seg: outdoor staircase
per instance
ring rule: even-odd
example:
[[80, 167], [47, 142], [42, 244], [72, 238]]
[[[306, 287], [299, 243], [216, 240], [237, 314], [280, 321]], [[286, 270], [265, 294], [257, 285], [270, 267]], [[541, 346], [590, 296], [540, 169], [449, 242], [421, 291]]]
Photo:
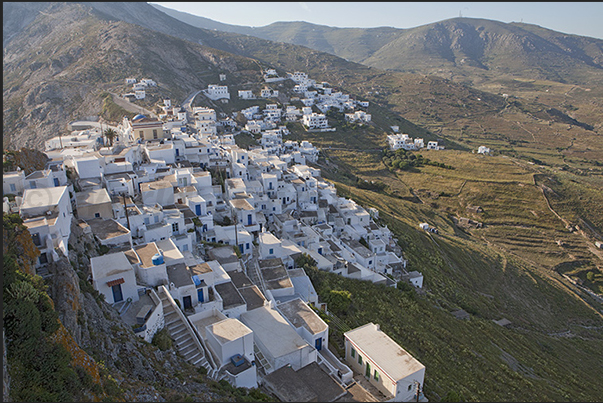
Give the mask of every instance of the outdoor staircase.
[[254, 247], [253, 253], [253, 257], [247, 262], [246, 267], [246, 273], [251, 282], [259, 288], [262, 294], [266, 295], [265, 286], [260, 271], [258, 262], [259, 256], [258, 252]]
[[165, 325], [175, 344], [176, 348], [179, 353], [186, 361], [195, 366], [204, 366], [207, 370], [207, 374], [213, 379], [218, 378], [218, 370], [214, 368], [208, 361], [206, 357], [206, 353], [202, 346], [200, 347], [196, 340], [197, 336], [182, 316], [178, 314], [179, 307], [167, 296], [165, 291], [160, 287], [158, 294], [162, 302], [164, 315]]
[[48, 265], [42, 265], [36, 269], [36, 274], [39, 275], [45, 279], [49, 278], [53, 276], [53, 274], [49, 272]]
[[272, 370], [272, 366], [271, 365], [264, 356], [257, 346], [255, 342], [254, 343], [254, 352], [255, 360], [258, 365], [258, 367], [262, 369], [266, 375], [273, 371]]

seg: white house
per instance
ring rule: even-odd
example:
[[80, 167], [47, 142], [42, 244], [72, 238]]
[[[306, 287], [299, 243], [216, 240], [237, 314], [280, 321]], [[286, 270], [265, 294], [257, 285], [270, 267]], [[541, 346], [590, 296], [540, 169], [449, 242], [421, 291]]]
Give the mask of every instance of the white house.
[[25, 189], [23, 199], [19, 209], [19, 213], [30, 233], [35, 244], [40, 251], [39, 264], [44, 264], [56, 258], [54, 248], [60, 248], [66, 257], [68, 253], [68, 241], [70, 234], [72, 214], [72, 208], [68, 190], [66, 186], [41, 189]]
[[252, 388], [257, 387], [257, 377], [256, 366], [251, 364], [254, 360], [253, 334], [252, 330], [235, 318], [228, 318], [223, 320], [209, 325], [204, 328], [208, 346], [217, 358], [219, 368], [225, 372], [227, 380], [235, 387], [241, 387]]
[[261, 232], [258, 236], [258, 245], [259, 249], [260, 259], [277, 258], [284, 256], [281, 244], [281, 240], [269, 232]]
[[95, 189], [78, 192], [75, 194], [76, 198], [77, 216], [81, 219], [99, 218], [108, 219], [113, 218], [113, 211], [111, 198], [105, 188]]
[[95, 178], [100, 178], [102, 175], [101, 165], [98, 156], [82, 156], [84, 157], [74, 158], [73, 161], [75, 169], [80, 179]]
[[353, 122], [370, 122], [371, 120], [371, 115], [363, 111], [356, 111], [352, 113], [348, 113], [344, 114], [346, 121]]
[[405, 402], [414, 401], [416, 394], [417, 388], [422, 389], [425, 373], [425, 366], [413, 357], [386, 334], [380, 330], [379, 325], [369, 323], [344, 333], [345, 353], [345, 360], [354, 372], [364, 375], [370, 383], [387, 396], [388, 401]]
[[174, 189], [171, 183], [165, 180], [159, 180], [157, 181], [141, 183], [140, 188], [142, 199], [144, 205], [153, 206], [156, 204], [162, 205], [169, 205], [174, 204]]
[[485, 146], [480, 146], [478, 149], [477, 153], [480, 154], [490, 154], [490, 148], [489, 148]]
[[154, 241], [146, 244], [135, 246], [134, 249], [138, 262], [133, 264], [136, 273], [142, 284], [153, 287], [168, 283], [168, 279], [165, 260], [156, 243]]
[[323, 129], [328, 128], [328, 121], [325, 115], [316, 113], [312, 113], [306, 116], [306, 114], [302, 116], [302, 122], [304, 126], [308, 129]]
[[203, 91], [207, 97], [213, 100], [226, 99], [230, 99], [230, 94], [228, 91], [228, 87], [226, 86], [222, 86], [213, 84], [209, 84], [207, 89]]
[[293, 370], [297, 370], [311, 363], [316, 361], [317, 357], [316, 349], [303, 340], [278, 311], [267, 306], [263, 306], [241, 314], [240, 320], [253, 331], [254, 340], [269, 365], [266, 369], [266, 373], [270, 373], [286, 365], [290, 365]]
[[14, 195], [22, 195], [25, 188], [24, 186], [25, 176], [24, 171], [20, 170], [11, 172], [7, 172], [3, 173], [3, 195], [13, 194]]
[[250, 90], [239, 90], [238, 93], [239, 98], [242, 99], [254, 99], [256, 98], [252, 91]]
[[318, 351], [328, 348], [328, 326], [306, 303], [299, 298], [296, 298], [277, 305], [277, 309], [296, 331], [299, 335]]
[[90, 263], [93, 285], [96, 290], [105, 296], [105, 300], [111, 304], [127, 300], [136, 301], [139, 299], [137, 286], [135, 272], [130, 262], [124, 252], [118, 252], [90, 258]]

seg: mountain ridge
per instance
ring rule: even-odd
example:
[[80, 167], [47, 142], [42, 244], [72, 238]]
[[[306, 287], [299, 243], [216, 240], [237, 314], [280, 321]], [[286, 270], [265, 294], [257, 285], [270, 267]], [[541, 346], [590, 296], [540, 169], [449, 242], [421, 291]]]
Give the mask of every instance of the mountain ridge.
[[[577, 81], [587, 83], [594, 72], [580, 72], [584, 77], [573, 77], [572, 71], [555, 74], [553, 69], [563, 63], [568, 68], [584, 70], [582, 63], [593, 69], [603, 70], [603, 40], [557, 32], [534, 24], [518, 23], [507, 23], [479, 18], [457, 17], [441, 21], [405, 29], [387, 27], [367, 28], [338, 28], [304, 22], [277, 22], [261, 27], [252, 28], [212, 22], [212, 28], [232, 32], [242, 33], [274, 41], [296, 44], [336, 55], [345, 59], [385, 70], [431, 73], [449, 78], [463, 74], [463, 68], [458, 63], [488, 71], [505, 61], [511, 60], [519, 66], [506, 63], [505, 69], [498, 69], [497, 73], [518, 74], [527, 78], [544, 78], [565, 82]], [[157, 5], [150, 5], [176, 18], [186, 18], [188, 23], [199, 27], [210, 26], [207, 18], [194, 19], [190, 14], [175, 11]], [[555, 60], [541, 60], [547, 52], [555, 52]], [[472, 54], [476, 46], [483, 51], [481, 55]]]

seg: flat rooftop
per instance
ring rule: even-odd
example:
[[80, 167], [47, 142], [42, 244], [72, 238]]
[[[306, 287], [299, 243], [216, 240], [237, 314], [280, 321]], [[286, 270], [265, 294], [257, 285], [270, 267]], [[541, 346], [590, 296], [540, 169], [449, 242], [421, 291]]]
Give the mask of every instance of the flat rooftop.
[[56, 187], [37, 189], [25, 189], [22, 203], [20, 207], [21, 210], [29, 208], [39, 208], [45, 206], [50, 206], [57, 205], [60, 199], [67, 190], [67, 186]]
[[100, 189], [95, 189], [77, 192], [76, 195], [76, 203], [78, 206], [89, 205], [94, 205], [106, 203], [111, 203], [111, 199], [105, 187]]
[[179, 264], [171, 265], [166, 267], [167, 272], [169, 281], [179, 288], [185, 286], [190, 285], [194, 285], [191, 275], [185, 263], [177, 263]]
[[371, 323], [365, 325], [344, 333], [344, 337], [351, 341], [356, 347], [365, 353], [369, 357], [385, 372], [392, 378], [397, 381], [425, 368], [426, 367], [413, 357], [386, 334], [379, 329], [377, 325]]
[[216, 247], [211, 249], [207, 252], [211, 260], [217, 260], [221, 264], [225, 264], [234, 262], [239, 260], [236, 254], [231, 246], [227, 246], [223, 247]]
[[205, 274], [213, 271], [207, 262], [197, 264], [189, 267], [192, 275], [196, 275]]
[[85, 220], [90, 227], [94, 235], [102, 241], [130, 233], [128, 229], [113, 219], [108, 219], [96, 218], [94, 219]]
[[173, 188], [172, 184], [170, 182], [163, 180], [158, 180], [160, 181], [147, 182], [141, 183], [140, 186], [141, 192], [156, 190], [164, 189], [169, 188]]
[[266, 299], [259, 288], [255, 285], [247, 287], [237, 289], [242, 296], [246, 302], [248, 311], [264, 306]]
[[213, 324], [222, 321], [227, 317], [219, 311], [214, 311], [217, 313], [194, 320], [192, 322], [203, 339], [207, 340], [206, 333], [206, 327]]
[[134, 246], [134, 249], [139, 258], [141, 262], [141, 267], [146, 268], [154, 266], [153, 261], [152, 263], [152, 258], [155, 254], [159, 253], [159, 250], [154, 242], [152, 242], [142, 245]]
[[232, 282], [233, 281], [230, 281], [219, 284], [213, 286], [223, 300], [223, 308], [228, 309], [237, 306], [243, 305], [246, 303], [242, 296]]
[[236, 287], [240, 290], [241, 288], [245, 288], [254, 285], [244, 272], [241, 272], [236, 271], [234, 272], [229, 273], [231, 280]]
[[282, 264], [276, 267], [261, 268], [261, 274], [264, 280], [264, 281], [268, 282], [273, 280], [284, 279], [288, 279], [288, 275], [286, 270]]
[[283, 279], [274, 280], [266, 282], [266, 288], [270, 290], [280, 289], [285, 288], [293, 288], [293, 284], [289, 278], [281, 278]]
[[90, 258], [90, 262], [93, 279], [98, 280], [109, 276], [133, 270], [133, 268], [129, 261], [123, 252], [118, 252]]
[[315, 362], [313, 362], [296, 371], [287, 366], [278, 369], [265, 377], [266, 386], [282, 401], [307, 402], [330, 402], [342, 396], [346, 395], [346, 390], [338, 383]]
[[268, 307], [264, 306], [241, 314], [241, 321], [251, 329], [254, 333], [254, 339], [260, 342], [266, 349], [262, 352], [269, 353], [271, 357], [276, 358], [286, 355], [309, 346], [286, 321], [279, 312]]
[[279, 304], [277, 307], [281, 314], [285, 317], [297, 328], [303, 327], [308, 330], [312, 334], [317, 334], [324, 331], [328, 328], [327, 324], [304, 302], [299, 298], [298, 298]]
[[238, 320], [233, 318], [228, 318], [218, 322], [211, 324], [206, 327], [206, 332], [209, 331], [213, 334], [218, 342], [222, 345], [229, 342], [243, 337], [252, 333], [251, 329]]

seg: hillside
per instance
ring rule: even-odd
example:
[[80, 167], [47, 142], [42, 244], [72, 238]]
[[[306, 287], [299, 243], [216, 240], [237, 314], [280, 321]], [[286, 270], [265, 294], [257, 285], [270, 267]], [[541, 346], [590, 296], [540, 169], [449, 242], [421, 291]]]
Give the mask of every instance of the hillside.
[[[317, 29], [306, 23], [272, 25], [293, 39], [307, 41], [303, 46], [263, 39], [240, 32], [219, 32], [189, 26], [144, 3], [5, 3], [4, 74], [4, 148], [32, 147], [40, 150], [44, 140], [66, 130], [67, 121], [104, 114], [108, 92], [126, 92], [125, 77], [152, 78], [160, 85], [145, 106], [168, 95], [177, 103], [198, 90], [219, 82], [218, 74], [225, 73], [231, 94], [250, 86], [262, 87], [261, 68], [272, 67], [280, 73], [302, 71], [356, 98], [370, 101], [371, 125], [345, 125], [341, 114], [328, 114], [337, 132], [311, 133], [292, 123], [290, 140], [309, 140], [322, 151], [318, 166], [326, 179], [337, 184], [338, 194], [379, 210], [383, 221], [396, 235], [411, 269], [425, 274], [425, 292], [379, 288], [367, 283], [331, 277], [326, 273], [312, 273], [322, 300], [329, 300], [330, 290], [350, 290], [349, 310], [332, 309], [349, 328], [374, 321], [427, 366], [425, 392], [430, 401], [448, 400], [459, 394], [469, 401], [601, 401], [602, 306], [587, 290], [603, 293], [602, 254], [593, 247], [603, 232], [603, 87], [597, 84], [597, 42], [587, 38], [570, 38], [530, 25], [483, 22], [483, 34], [470, 34], [476, 23], [470, 19], [452, 20], [413, 32], [426, 49], [414, 54], [419, 64], [428, 47], [435, 56], [433, 62], [415, 66], [417, 73], [384, 70], [353, 62], [353, 52], [389, 63], [387, 45], [406, 46], [396, 31], [385, 27], [359, 31]], [[110, 375], [120, 382], [121, 391], [106, 382], [114, 400], [246, 399], [212, 384], [177, 360], [151, 346], [130, 345], [131, 329], [115, 324], [116, 314], [97, 300], [86, 281], [90, 256], [100, 253], [88, 239], [72, 239], [73, 252], [56, 271], [67, 274], [49, 290], [63, 324], [83, 350], [97, 361], [105, 360]], [[436, 163], [400, 170], [383, 157], [391, 124], [413, 137], [441, 141], [446, 150], [414, 152]], [[490, 48], [470, 52], [469, 42], [499, 35], [519, 49], [539, 48], [522, 62], [527, 76], [501, 76], [491, 81], [492, 72], [511, 71], [501, 50], [491, 62], [484, 59]], [[530, 67], [553, 63], [549, 51], [568, 67], [555, 75]], [[573, 40], [583, 56], [567, 59], [555, 49], [571, 45]], [[349, 60], [310, 48], [312, 43], [350, 53]], [[418, 223], [427, 221], [441, 230], [437, 237], [418, 229]], [[235, 96], [229, 104], [215, 103], [217, 112], [232, 112], [239, 104]], [[463, 216], [483, 223], [481, 229], [455, 225]], [[450, 313], [461, 308], [469, 313], [470, 321], [458, 320]], [[481, 144], [493, 148], [491, 157], [474, 153]], [[578, 85], [563, 74], [595, 78]], [[510, 327], [501, 327], [492, 320], [510, 319]], [[349, 36], [364, 46], [345, 44]], [[484, 213], [473, 213], [470, 206], [481, 206]], [[60, 293], [68, 285], [79, 293]], [[447, 73], [456, 70], [463, 83]], [[454, 39], [451, 31], [467, 33]], [[122, 110], [116, 107], [111, 114], [118, 117]], [[285, 85], [281, 89], [284, 97], [290, 96]], [[439, 62], [444, 72], [432, 70]], [[79, 309], [74, 300], [86, 301]]]
[[545, 79], [555, 81], [585, 84], [597, 76], [600, 81], [603, 64], [603, 40], [560, 33], [536, 25], [519, 23], [504, 23], [497, 21], [474, 18], [454, 18], [413, 28], [401, 29], [388, 27], [372, 28], [339, 28], [300, 22], [277, 22], [261, 27], [248, 27], [223, 24], [156, 5], [151, 6], [175, 18], [197, 27], [227, 32], [240, 33], [272, 41], [294, 44], [333, 54], [348, 60], [384, 70], [414, 72], [439, 75], [453, 80], [456, 75], [472, 81], [474, 75], [487, 77], [491, 79], [498, 75], [512, 75], [528, 79]]
[[[232, 73], [232, 82], [258, 78], [260, 72], [257, 63], [251, 60], [124, 22], [98, 19], [85, 4], [71, 3], [59, 6], [55, 3], [50, 5], [8, 42], [4, 48], [3, 94], [4, 106], [3, 127], [5, 135], [3, 144], [8, 148], [42, 148], [44, 140], [66, 130], [70, 120], [99, 115], [102, 99], [101, 94], [108, 90], [123, 94], [129, 90], [124, 84], [125, 77], [152, 78], [159, 84], [154, 99], [159, 100], [162, 95], [183, 100], [190, 92], [217, 82], [219, 73]], [[10, 13], [10, 6], [4, 3], [4, 10]]]

